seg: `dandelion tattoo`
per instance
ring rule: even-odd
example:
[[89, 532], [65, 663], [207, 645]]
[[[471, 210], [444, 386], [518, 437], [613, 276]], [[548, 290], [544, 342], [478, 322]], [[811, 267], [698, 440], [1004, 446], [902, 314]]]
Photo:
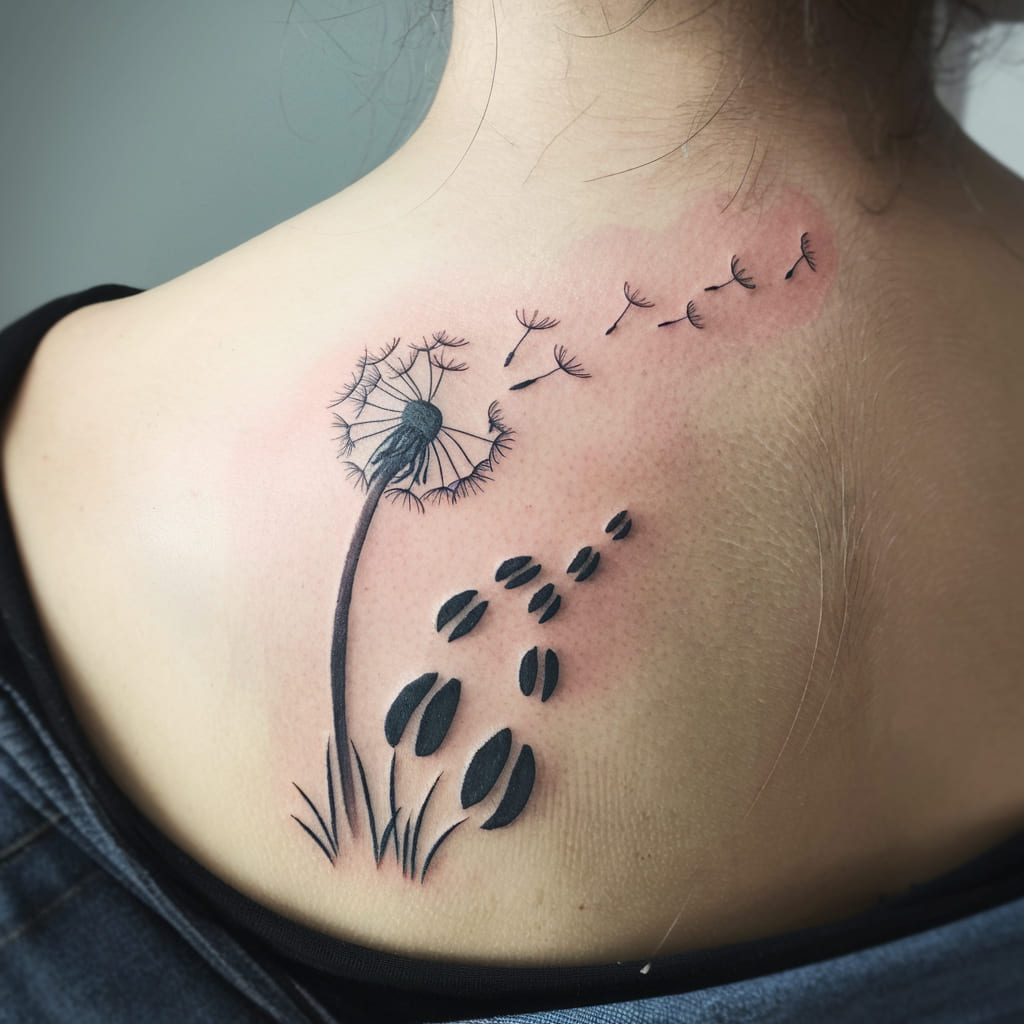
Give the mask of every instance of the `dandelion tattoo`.
[[641, 295], [639, 289], [630, 289], [628, 280], [623, 287], [623, 292], [626, 299], [626, 305], [622, 311], [610, 327], [605, 332], [605, 336], [609, 335], [615, 331], [619, 323], [631, 307], [644, 308], [653, 308], [655, 303], [647, 299]]
[[[350, 738], [346, 714], [349, 620], [360, 557], [382, 497], [405, 508], [423, 511], [427, 503], [455, 503], [482, 490], [514, 438], [495, 402], [487, 409], [485, 433], [453, 426], [438, 399], [446, 376], [467, 369], [453, 351], [467, 344], [440, 331], [419, 343], [403, 346], [398, 338], [376, 354], [364, 353], [351, 380], [332, 403], [335, 440], [349, 476], [366, 493], [344, 561], [335, 609], [330, 662], [333, 732], [325, 750], [326, 803], [319, 806], [301, 786], [294, 784], [305, 809], [291, 816], [332, 866], [339, 860], [341, 847], [336, 779], [340, 781], [340, 810], [354, 836], [357, 818], [364, 820], [375, 865], [392, 859], [404, 877], [422, 884], [456, 831], [474, 820], [481, 830], [491, 832], [512, 825], [529, 805], [539, 773], [533, 745], [520, 741], [506, 725], [470, 749], [454, 807], [443, 808], [442, 768], [406, 779], [403, 764], [436, 765], [453, 757], [450, 735], [462, 703], [463, 681], [431, 669], [400, 687], [383, 717], [383, 739], [391, 749], [390, 766], [372, 786], [362, 755]], [[538, 626], [554, 618], [563, 604], [554, 582], [538, 580], [544, 566], [529, 553], [505, 557], [493, 574], [500, 593], [529, 595], [527, 610]], [[433, 620], [436, 634], [447, 632], [448, 643], [475, 633], [491, 603], [476, 589], [464, 589], [443, 600]], [[562, 684], [560, 661], [555, 649], [534, 646], [518, 658], [519, 692], [546, 705]], [[559, 371], [584, 379], [590, 376], [562, 345], [554, 347], [555, 368], [512, 388], [517, 391]], [[568, 569], [579, 583], [594, 575], [601, 554], [588, 546], [579, 550]], [[604, 527], [616, 541], [627, 536], [632, 523], [624, 509]], [[520, 320], [529, 331], [547, 329], [558, 321], [525, 316]]]
[[565, 347], [558, 344], [554, 349], [553, 354], [556, 365], [553, 369], [536, 377], [521, 381], [511, 386], [509, 390], [522, 390], [551, 375], [561, 371], [573, 377], [581, 379], [589, 379], [590, 375], [574, 357], [570, 356]]
[[440, 331], [421, 344], [409, 345], [406, 356], [399, 356], [399, 338], [376, 355], [364, 354], [349, 384], [331, 405], [346, 412], [333, 415], [340, 457], [364, 455], [363, 461], [346, 460], [349, 476], [363, 488], [366, 495], [345, 560], [336, 604], [330, 665], [335, 741], [343, 806], [350, 827], [354, 824], [355, 790], [346, 714], [348, 621], [357, 568], [366, 537], [382, 496], [422, 511], [424, 500], [455, 502], [482, 489], [498, 460], [508, 452], [513, 434], [502, 421], [501, 411], [494, 402], [488, 410], [486, 436], [449, 425], [436, 401], [446, 374], [465, 371], [466, 365], [452, 358], [451, 351], [467, 344]]
[[516, 312], [516, 319], [526, 329], [513, 348], [507, 355], [504, 362], [505, 368], [511, 363], [519, 347], [531, 332], [547, 330], [558, 325], [560, 320], [547, 317], [539, 318], [539, 310], [535, 309], [532, 315], [528, 316], [525, 308]]
[[785, 280], [791, 280], [795, 271], [801, 262], [806, 262], [809, 269], [813, 272], [817, 270], [815, 253], [810, 244], [809, 233], [803, 232], [800, 238], [800, 245], [801, 255], [787, 272], [784, 277]]
[[688, 322], [695, 328], [699, 330], [704, 328], [704, 321], [702, 315], [698, 312], [694, 301], [690, 300], [687, 304], [684, 316], [671, 320], [662, 322], [657, 325], [659, 328], [673, 325], [684, 322]]
[[750, 290], [754, 290], [756, 286], [751, 275], [749, 275], [745, 268], [739, 266], [739, 256], [733, 255], [731, 259], [731, 278], [724, 283], [705, 287], [704, 291], [714, 291], [719, 290], [733, 283], [738, 283], [744, 288]]

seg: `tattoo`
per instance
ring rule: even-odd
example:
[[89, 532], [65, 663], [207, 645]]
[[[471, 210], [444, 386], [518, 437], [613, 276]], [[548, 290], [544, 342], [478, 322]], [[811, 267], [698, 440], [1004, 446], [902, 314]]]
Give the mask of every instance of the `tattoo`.
[[653, 308], [655, 304], [641, 295], [639, 289], [630, 289], [628, 280], [623, 287], [623, 291], [627, 304], [619, 315], [609, 328], [605, 332], [605, 336], [609, 335], [615, 331], [619, 323], [631, 307], [644, 308]]
[[671, 320], [661, 322], [657, 325], [659, 328], [674, 325], [683, 322], [688, 322], [695, 328], [699, 330], [704, 328], [704, 323], [703, 318], [696, 308], [695, 302], [691, 299], [687, 304], [684, 316]]
[[[335, 607], [330, 658], [333, 735], [325, 747], [325, 803], [320, 805], [295, 782], [303, 807], [291, 817], [333, 866], [341, 856], [339, 801], [351, 836], [357, 839], [364, 821], [376, 866], [392, 858], [404, 877], [423, 883], [449, 839], [471, 819], [486, 833], [508, 827], [528, 809], [539, 773], [533, 744], [521, 741], [510, 726], [494, 721], [465, 763], [456, 807], [448, 806], [440, 760], [457, 772], [460, 756], [449, 738], [459, 713], [466, 682], [431, 669], [399, 687], [383, 718], [383, 738], [391, 750], [390, 767], [378, 766], [372, 787], [366, 764], [350, 737], [347, 716], [349, 618], [361, 556], [381, 498], [422, 513], [427, 505], [454, 505], [483, 491], [515, 439], [497, 402], [488, 405], [484, 425], [455, 423], [444, 408], [443, 385], [448, 376], [468, 369], [460, 357], [467, 340], [440, 331], [405, 346], [398, 337], [377, 353], [364, 352], [347, 384], [331, 404], [337, 449], [348, 476], [365, 494], [344, 559]], [[505, 558], [482, 587], [463, 589], [444, 600], [434, 615], [434, 634], [447, 633], [447, 642], [490, 635], [479, 627], [494, 600], [511, 600], [519, 590], [535, 626], [545, 625], [564, 609], [555, 580], [543, 578], [544, 564], [529, 553]], [[519, 692], [547, 707], [555, 694], [571, 688], [555, 648], [533, 645], [519, 656], [517, 670]], [[592, 543], [579, 546], [565, 565], [572, 583], [600, 582], [616, 561]], [[588, 380], [591, 376], [563, 344], [553, 346], [554, 368], [510, 386], [520, 392], [557, 373]], [[523, 332], [503, 361], [507, 368], [531, 333], [556, 328], [561, 320], [522, 309], [515, 314]], [[409, 799], [411, 786], [402, 766], [419, 762], [437, 766], [428, 789]], [[630, 309], [645, 310], [656, 306], [626, 281], [622, 289], [627, 303], [604, 335], [612, 334]], [[605, 522], [604, 536], [617, 543], [631, 536], [633, 521], [625, 508]], [[757, 288], [752, 277], [733, 254], [729, 281], [705, 287], [709, 293], [736, 283], [748, 291]], [[819, 268], [807, 231], [800, 235], [800, 255], [783, 277], [790, 281], [802, 262], [815, 274]], [[686, 323], [703, 331], [705, 320], [691, 298], [683, 316], [657, 323], [658, 328]]]
[[740, 268], [738, 256], [733, 255], [731, 259], [731, 278], [724, 283], [705, 287], [704, 291], [714, 291], [719, 290], [735, 282], [740, 284], [744, 289], [753, 290], [757, 287], [745, 268]]
[[[364, 455], [364, 461], [346, 461], [350, 476], [367, 492], [345, 560], [336, 605], [331, 656], [331, 685], [336, 747], [343, 806], [350, 828], [354, 825], [355, 791], [346, 714], [348, 623], [355, 578], [363, 545], [382, 495], [401, 501], [407, 507], [423, 508], [423, 500], [455, 502], [481, 490], [499, 459], [508, 453], [513, 435], [502, 420], [500, 410], [494, 402], [489, 406], [487, 436], [449, 425], [437, 402], [446, 374], [465, 371], [466, 364], [452, 360], [449, 350], [465, 346], [466, 342], [439, 332], [411, 347], [404, 360], [398, 356], [399, 338], [376, 355], [364, 354], [349, 384], [331, 405], [347, 412], [334, 414], [340, 456]], [[370, 418], [363, 418], [369, 408], [375, 410]]]
[[[532, 695], [535, 687], [539, 671], [539, 649], [535, 646], [525, 653], [520, 661], [519, 672], [519, 684], [521, 692], [528, 697]], [[541, 702], [546, 702], [553, 693], [558, 681], [559, 671], [559, 660], [555, 651], [550, 649], [545, 652], [541, 697]]]
[[[440, 672], [429, 670], [402, 686], [384, 715], [383, 734], [392, 754], [387, 780], [388, 801], [386, 821], [379, 816], [364, 763], [356, 745], [346, 738], [355, 766], [372, 855], [378, 868], [390, 850], [403, 876], [423, 883], [442, 846], [497, 789], [496, 806], [478, 822], [481, 831], [491, 832], [511, 825], [527, 808], [537, 779], [537, 763], [532, 745], [523, 742], [502, 789], [500, 784], [516, 741], [510, 726], [501, 727], [474, 751], [465, 770], [459, 795], [460, 809], [471, 813], [431, 826], [428, 812], [444, 770], [437, 772], [423, 800], [399, 800], [399, 765], [402, 758], [429, 759], [447, 750], [447, 740], [461, 704], [463, 682], [454, 676], [439, 686]], [[326, 817], [303, 789], [294, 784], [314, 820], [315, 827], [293, 813], [292, 817], [333, 866], [338, 860], [340, 848], [330, 741], [325, 759], [328, 812]], [[539, 689], [540, 703], [546, 705], [558, 689], [562, 675], [557, 651], [533, 646], [518, 661], [519, 692], [530, 698]], [[478, 600], [480, 590], [469, 587], [445, 601], [435, 616], [435, 633], [456, 622], [448, 641], [468, 634], [480, 620], [490, 600]], [[504, 585], [497, 593], [514, 592], [537, 577], [544, 567], [530, 555], [514, 555], [503, 560], [495, 572], [493, 582]], [[537, 625], [555, 616], [562, 602], [550, 580], [533, 592], [526, 610], [532, 614], [544, 609]], [[570, 564], [578, 582], [592, 576], [601, 556], [591, 545], [580, 548]], [[624, 509], [611, 519], [604, 529], [616, 540], [626, 537], [633, 523]], [[420, 864], [424, 835], [432, 832], [436, 836]], [[355, 814], [355, 796], [345, 810], [351, 828]], [[335, 748], [341, 749], [336, 705]]]
[[817, 270], [814, 251], [810, 246], [809, 233], [803, 232], [800, 238], [800, 245], [801, 255], [786, 273], [784, 279], [791, 280], [798, 265], [802, 262], [806, 262], [809, 269], [813, 272]]
[[515, 345], [505, 358], [504, 364], [505, 368], [511, 363], [519, 347], [531, 332], [546, 330], [556, 326], [561, 322], [557, 319], [545, 317], [540, 319], [539, 312], [536, 308], [531, 316], [527, 316], [525, 308], [516, 312], [516, 319], [526, 329]]
[[584, 379], [589, 379], [590, 375], [574, 357], [570, 356], [564, 346], [559, 345], [554, 347], [553, 354], [556, 365], [553, 369], [536, 377], [521, 381], [511, 386], [509, 390], [516, 391], [524, 389], [545, 378], [560, 371], [577, 378]]

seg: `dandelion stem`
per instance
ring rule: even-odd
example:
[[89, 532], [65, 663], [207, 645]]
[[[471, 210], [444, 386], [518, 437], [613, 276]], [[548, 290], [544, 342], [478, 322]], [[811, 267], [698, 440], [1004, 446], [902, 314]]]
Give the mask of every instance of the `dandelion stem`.
[[606, 330], [605, 335], [610, 335], [617, 327], [622, 318], [629, 309], [632, 303], [628, 302], [623, 310], [610, 327]]
[[528, 327], [516, 344], [506, 357], [504, 364], [505, 368], [511, 363], [518, 349], [522, 343], [531, 332], [533, 328]]
[[332, 701], [334, 714], [335, 744], [341, 784], [342, 801], [350, 831], [355, 832], [355, 792], [351, 753], [347, 727], [346, 708], [346, 669], [349, 614], [358, 562], [372, 519], [380, 499], [397, 470], [378, 473], [371, 482], [352, 536], [341, 577], [336, 606], [330, 664]]
[[561, 368], [557, 366], [546, 373], [536, 377], [522, 381], [510, 386], [509, 390], [521, 390], [559, 371]]

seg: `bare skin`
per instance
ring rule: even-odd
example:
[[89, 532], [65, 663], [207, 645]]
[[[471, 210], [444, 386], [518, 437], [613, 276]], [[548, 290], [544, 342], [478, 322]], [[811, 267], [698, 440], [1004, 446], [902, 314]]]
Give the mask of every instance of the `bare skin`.
[[[244, 892], [308, 925], [381, 949], [486, 962], [597, 962], [707, 947], [837, 918], [953, 867], [1024, 825], [1022, 540], [1024, 187], [943, 122], [893, 156], [867, 161], [847, 130], [864, 112], [765, 68], [759, 19], [703, 19], [672, 30], [683, 5], [665, 3], [618, 33], [633, 4], [507, 5], [459, 3], [451, 62], [428, 122], [393, 159], [353, 187], [181, 278], [132, 299], [75, 313], [51, 332], [34, 362], [5, 431], [4, 480], [35, 597], [75, 709], [111, 774], [146, 814], [195, 857]], [[365, 821], [332, 867], [294, 826], [295, 780], [314, 788], [332, 722], [328, 660], [338, 580], [363, 499], [338, 464], [326, 407], [365, 349], [444, 328], [466, 336], [468, 370], [445, 396], [445, 415], [485, 425], [488, 401], [500, 397], [517, 443], [479, 497], [418, 516], [383, 501], [367, 534], [349, 628], [349, 732], [371, 760], [389, 757], [379, 725], [398, 688], [429, 667], [462, 677], [467, 710], [445, 742], [469, 752], [498, 715], [539, 752], [535, 800], [511, 828], [455, 841], [421, 887], [365, 858]], [[460, 589], [489, 581], [502, 558], [530, 550], [558, 567], [626, 505], [636, 521], [629, 547], [603, 548], [602, 574], [575, 589], [543, 640], [561, 648], [563, 679], [549, 706], [524, 700], [507, 668], [535, 640], [522, 609], [496, 603], [476, 635], [449, 645], [431, 627], [438, 605]], [[509, 385], [548, 372], [558, 330], [591, 377], [556, 374], [514, 394]], [[526, 338], [506, 368], [524, 306], [561, 323]], [[815, 217], [819, 269], [799, 264], [801, 234]], [[658, 304], [624, 314], [623, 281]], [[726, 285], [735, 254], [759, 286]], [[692, 298], [706, 324], [673, 323]]]

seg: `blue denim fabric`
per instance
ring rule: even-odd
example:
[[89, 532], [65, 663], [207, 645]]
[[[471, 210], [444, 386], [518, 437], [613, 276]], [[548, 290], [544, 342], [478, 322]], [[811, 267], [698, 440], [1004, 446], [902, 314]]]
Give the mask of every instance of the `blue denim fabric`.
[[0, 1023], [5, 1024], [91, 1024], [213, 1022], [282, 1022], [298, 1024], [333, 1018], [301, 1012], [286, 992], [221, 928], [174, 900], [157, 885], [149, 870], [117, 842], [105, 816], [45, 729], [6, 681], [0, 678]]
[[904, 1024], [1024, 1024], [1024, 900], [1020, 900], [911, 937], [813, 965], [711, 989], [620, 1004], [486, 1019], [488, 1024]]

